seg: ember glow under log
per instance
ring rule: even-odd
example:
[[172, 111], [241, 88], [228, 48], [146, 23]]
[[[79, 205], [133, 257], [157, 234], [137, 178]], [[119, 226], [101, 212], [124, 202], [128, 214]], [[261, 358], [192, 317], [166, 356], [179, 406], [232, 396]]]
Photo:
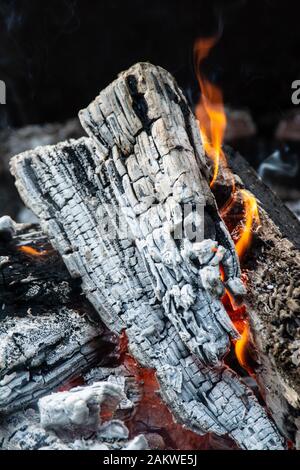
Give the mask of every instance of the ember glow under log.
[[[145, 63], [135, 65], [104, 90], [87, 109], [80, 112], [80, 119], [89, 137], [29, 151], [14, 158], [11, 165], [18, 189], [24, 201], [40, 219], [41, 227], [60, 254], [72, 277], [80, 279], [83, 291], [110, 330], [118, 334], [125, 328], [131, 354], [144, 366], [154, 369], [159, 382], [161, 395], [178, 421], [199, 434], [212, 432], [218, 435], [229, 434], [242, 449], [283, 449], [285, 444], [274, 424], [245, 383], [231, 370], [223, 364], [223, 358], [230, 345], [230, 339], [239, 337], [221, 302], [225, 287], [238, 301], [245, 292], [240, 276], [240, 267], [233, 242], [219, 214], [207, 181], [208, 171], [197, 125], [182, 93], [172, 77], [161, 68]], [[126, 219], [128, 232], [103, 230], [103, 220], [111, 220], [113, 209]], [[204, 223], [203, 240], [189, 237], [187, 227], [194, 226], [201, 234]], [[203, 207], [202, 217], [194, 209], [187, 218], [183, 209], [186, 204]], [[174, 236], [175, 228], [184, 226], [181, 239]], [[220, 263], [224, 269], [224, 281], [220, 279]]]

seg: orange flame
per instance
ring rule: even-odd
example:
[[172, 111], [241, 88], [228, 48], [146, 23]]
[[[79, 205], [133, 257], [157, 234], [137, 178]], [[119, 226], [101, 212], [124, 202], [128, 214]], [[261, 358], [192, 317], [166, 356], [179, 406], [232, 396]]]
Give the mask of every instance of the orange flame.
[[200, 66], [203, 60], [208, 56], [211, 49], [216, 44], [217, 38], [207, 38], [203, 39], [199, 38], [195, 43], [194, 48], [194, 57], [195, 69], [197, 78], [201, 92], [201, 97], [195, 109], [196, 116], [199, 122], [200, 132], [205, 152], [214, 161], [214, 171], [210, 185], [212, 188], [218, 177], [220, 165], [222, 164], [226, 165], [226, 159], [222, 149], [222, 145], [226, 126], [226, 117], [224, 109], [222, 91], [216, 86], [203, 77]]
[[[200, 132], [205, 152], [209, 158], [213, 160], [214, 166], [213, 175], [210, 185], [211, 189], [214, 185], [219, 175], [220, 168], [227, 168], [227, 162], [222, 147], [223, 140], [226, 127], [226, 117], [224, 108], [222, 91], [216, 86], [204, 78], [201, 70], [203, 61], [209, 54], [211, 50], [217, 42], [217, 37], [196, 40], [194, 47], [194, 63], [197, 78], [201, 92], [201, 97], [195, 108], [195, 113], [199, 123]], [[236, 190], [234, 177], [232, 174], [232, 189], [231, 196], [224, 206], [221, 210], [221, 216], [225, 219], [227, 214], [235, 204], [237, 199], [237, 195], [241, 195], [243, 200], [244, 210], [244, 219], [240, 230], [238, 239], [235, 243], [237, 254], [241, 260], [250, 246], [252, 239], [252, 231], [254, 223], [259, 223], [259, 218], [258, 209], [255, 197], [246, 190]], [[235, 342], [235, 350], [238, 361], [242, 367], [247, 368], [247, 350], [249, 338], [249, 328], [247, 324], [242, 321], [237, 320], [239, 327], [241, 338]], [[229, 309], [233, 312], [245, 312], [245, 309], [236, 306], [233, 298], [227, 290], [223, 300], [229, 304]]]
[[20, 249], [18, 250], [28, 255], [37, 257], [38, 256], [43, 256], [47, 254], [48, 253], [47, 250], [38, 251], [38, 250], [32, 247], [25, 245], [23, 246], [21, 246], [17, 249]]
[[245, 212], [245, 217], [243, 225], [243, 228], [240, 233], [239, 238], [235, 245], [237, 253], [240, 259], [244, 256], [247, 250], [251, 245], [253, 230], [253, 223], [259, 224], [259, 214], [258, 209], [257, 202], [254, 196], [249, 192], [245, 190], [240, 190], [243, 200]]
[[248, 364], [247, 361], [247, 353], [250, 336], [249, 332], [249, 328], [248, 324], [245, 324], [245, 326], [241, 334], [241, 338], [237, 340], [235, 344], [235, 353], [237, 358], [240, 365], [247, 370], [249, 370]]
[[[240, 194], [242, 195], [244, 206], [244, 216], [243, 227], [235, 244], [237, 253], [240, 259], [242, 259], [251, 244], [253, 233], [253, 224], [259, 224], [259, 213], [256, 199], [251, 193], [245, 190], [240, 190]], [[247, 363], [247, 354], [250, 337], [248, 324], [245, 324], [240, 339], [237, 340], [235, 344], [235, 353], [240, 365], [251, 373], [251, 371]]]

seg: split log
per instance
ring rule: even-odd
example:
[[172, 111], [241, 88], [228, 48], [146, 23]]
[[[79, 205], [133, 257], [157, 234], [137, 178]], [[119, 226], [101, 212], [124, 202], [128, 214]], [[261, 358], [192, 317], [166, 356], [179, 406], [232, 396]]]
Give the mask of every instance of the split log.
[[[76, 378], [94, 366], [109, 363], [110, 355], [115, 346], [115, 339], [100, 321], [93, 309], [82, 296], [78, 296], [78, 283], [71, 278], [60, 258], [38, 227], [10, 224], [14, 232], [9, 232], [6, 219], [6, 231], [0, 218], [0, 237], [2, 241], [0, 245], [0, 303], [1, 307], [0, 320], [0, 413], [7, 413], [25, 407], [34, 402], [41, 396], [46, 394], [70, 380]], [[12, 238], [3, 242], [4, 233], [8, 237], [8, 232]]]
[[[184, 97], [172, 77], [165, 71], [147, 64], [139, 64], [123, 74], [98, 97], [81, 115], [82, 122], [91, 137], [28, 152], [13, 159], [12, 168], [22, 198], [41, 220], [41, 226], [61, 255], [72, 277], [81, 278], [83, 290], [108, 327], [117, 333], [126, 328], [131, 351], [141, 364], [155, 369], [161, 387], [160, 392], [179, 421], [198, 433], [214, 432], [219, 435], [228, 434], [243, 448], [252, 449], [282, 448], [283, 443], [274, 425], [252, 393], [238, 377], [220, 362], [228, 347], [229, 337], [237, 334], [219, 300], [224, 288], [219, 278], [219, 263], [222, 258], [225, 271], [225, 286], [238, 297], [245, 291], [239, 279], [240, 271], [233, 243], [218, 213], [215, 201], [205, 178], [206, 165], [196, 123]], [[119, 207], [130, 229], [126, 234], [116, 230], [114, 234], [101, 229], [104, 214], [109, 220], [112, 208]], [[205, 206], [202, 218], [185, 217], [183, 210], [185, 204]], [[195, 224], [198, 233], [205, 224], [204, 241], [194, 240], [187, 237], [187, 227]], [[185, 228], [181, 241], [174, 238], [174, 231], [182, 223]]]

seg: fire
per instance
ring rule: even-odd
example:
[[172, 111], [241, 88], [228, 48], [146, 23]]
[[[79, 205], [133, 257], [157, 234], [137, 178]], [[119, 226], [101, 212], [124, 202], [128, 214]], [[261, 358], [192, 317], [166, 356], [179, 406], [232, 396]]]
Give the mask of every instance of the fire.
[[240, 233], [237, 241], [235, 245], [237, 253], [240, 259], [242, 258], [251, 244], [253, 231], [253, 227], [254, 223], [259, 225], [259, 216], [257, 202], [254, 196], [249, 192], [245, 190], [239, 190], [240, 194], [242, 195], [244, 207], [244, 217], [243, 228]]
[[226, 159], [222, 147], [223, 140], [226, 127], [226, 117], [224, 109], [222, 91], [216, 86], [203, 77], [201, 70], [201, 63], [208, 55], [211, 49], [216, 44], [216, 38], [209, 38], [203, 39], [199, 38], [195, 43], [194, 48], [194, 55], [195, 69], [197, 78], [201, 92], [201, 97], [195, 109], [196, 116], [199, 122], [200, 132], [205, 152], [214, 162], [214, 168], [213, 175], [210, 186], [213, 187], [217, 179], [221, 165], [226, 166]]
[[[240, 198], [243, 202], [243, 216], [238, 233], [238, 237], [235, 241], [235, 247], [240, 260], [242, 259], [251, 245], [254, 226], [259, 225], [259, 215], [257, 203], [255, 197], [249, 192], [243, 189], [239, 189], [232, 195], [230, 204], [221, 210], [221, 215], [226, 221], [226, 216]], [[234, 299], [227, 289], [222, 300], [225, 307], [230, 317], [241, 336], [235, 343], [235, 353], [239, 363], [239, 364], [250, 373], [253, 372], [247, 363], [247, 354], [250, 337], [248, 324], [245, 320], [245, 306], [236, 305]], [[224, 280], [224, 271], [221, 267], [221, 279]], [[244, 284], [246, 280], [246, 277], [244, 274], [243, 278]]]
[[[235, 247], [240, 260], [241, 260], [251, 245], [253, 233], [253, 226], [259, 224], [259, 213], [256, 199], [251, 193], [242, 189], [239, 191], [242, 197], [244, 206], [244, 214], [243, 227], [239, 234], [239, 237], [235, 244]], [[235, 346], [235, 353], [240, 365], [250, 372], [250, 369], [247, 362], [247, 353], [249, 341], [249, 325], [246, 323], [241, 333], [241, 338], [236, 341]]]
[[27, 255], [38, 257], [39, 256], [44, 256], [48, 253], [47, 250], [42, 250], [40, 251], [30, 246], [26, 245], [18, 247], [19, 250]]
[[[238, 190], [240, 196], [242, 197], [244, 209], [243, 218], [237, 240], [235, 242], [235, 247], [240, 260], [242, 259], [251, 245], [254, 225], [259, 225], [259, 213], [256, 199], [251, 193], [243, 189]], [[240, 365], [250, 373], [252, 372], [247, 361], [247, 353], [250, 339], [248, 323], [244, 321], [243, 316], [245, 312], [240, 307], [236, 308], [234, 300], [228, 291], [226, 291], [226, 295], [229, 302], [227, 302], [227, 310], [234, 324], [242, 336], [235, 343], [235, 354]], [[241, 312], [241, 317], [237, 314]]]
[[[201, 97], [195, 108], [195, 114], [199, 122], [199, 127], [204, 149], [207, 155], [213, 162], [214, 166], [212, 179], [209, 186], [213, 188], [218, 178], [219, 173], [221, 169], [228, 169], [226, 157], [222, 149], [223, 140], [226, 127], [226, 118], [223, 101], [223, 94], [220, 88], [210, 82], [203, 76], [202, 69], [202, 62], [207, 57], [217, 41], [217, 37], [201, 38], [196, 40], [194, 47], [194, 63], [196, 75], [201, 92]], [[232, 189], [230, 198], [220, 210], [222, 218], [226, 219], [227, 213], [234, 207], [238, 200], [242, 198], [244, 210], [243, 217], [235, 244], [236, 250], [240, 260], [244, 257], [251, 244], [254, 225], [259, 224], [259, 216], [257, 204], [255, 197], [246, 190], [235, 188], [234, 175], [232, 175]], [[241, 338], [235, 342], [235, 350], [236, 356], [241, 366], [247, 369], [247, 348], [249, 340], [249, 328], [247, 323], [244, 318], [245, 312], [245, 307], [236, 306], [232, 297], [227, 290], [223, 302], [233, 322], [236, 326], [241, 334]], [[225, 274], [221, 272], [221, 279]]]
[[242, 332], [241, 335], [240, 339], [236, 341], [235, 346], [235, 353], [237, 358], [240, 365], [247, 370], [249, 369], [248, 367], [247, 358], [247, 354], [249, 339], [249, 327], [247, 323], [246, 323]]

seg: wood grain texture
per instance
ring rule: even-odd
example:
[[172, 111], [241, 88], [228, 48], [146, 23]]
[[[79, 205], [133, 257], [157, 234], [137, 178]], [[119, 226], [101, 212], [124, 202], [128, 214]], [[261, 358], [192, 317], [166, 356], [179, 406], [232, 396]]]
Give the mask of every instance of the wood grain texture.
[[[81, 279], [83, 290], [107, 326], [117, 334], [126, 328], [131, 352], [142, 365], [155, 369], [160, 383], [160, 392], [177, 419], [198, 433], [229, 434], [242, 448], [253, 449], [283, 448], [283, 442], [274, 425], [249, 389], [234, 373], [222, 364], [222, 358], [228, 348], [230, 336], [235, 337], [236, 333], [220, 301], [224, 288], [219, 278], [219, 264], [222, 259], [225, 271], [225, 285], [239, 297], [244, 291], [239, 278], [240, 270], [233, 243], [218, 213], [215, 201], [206, 180], [207, 169], [196, 122], [173, 78], [165, 71], [150, 64], [138, 64], [122, 74], [85, 110], [80, 113], [81, 121], [91, 137], [37, 149], [12, 159], [12, 171], [16, 178], [17, 186], [24, 201], [40, 219], [42, 228], [61, 255], [71, 275]], [[200, 230], [204, 221], [204, 240], [194, 242], [185, 233], [177, 243], [173, 236], [174, 222], [187, 224], [182, 211], [182, 204], [205, 205], [203, 218], [192, 220]], [[112, 238], [110, 230], [103, 230], [103, 221], [112, 219], [112, 208], [118, 208], [131, 230], [125, 234], [116, 229]]]

